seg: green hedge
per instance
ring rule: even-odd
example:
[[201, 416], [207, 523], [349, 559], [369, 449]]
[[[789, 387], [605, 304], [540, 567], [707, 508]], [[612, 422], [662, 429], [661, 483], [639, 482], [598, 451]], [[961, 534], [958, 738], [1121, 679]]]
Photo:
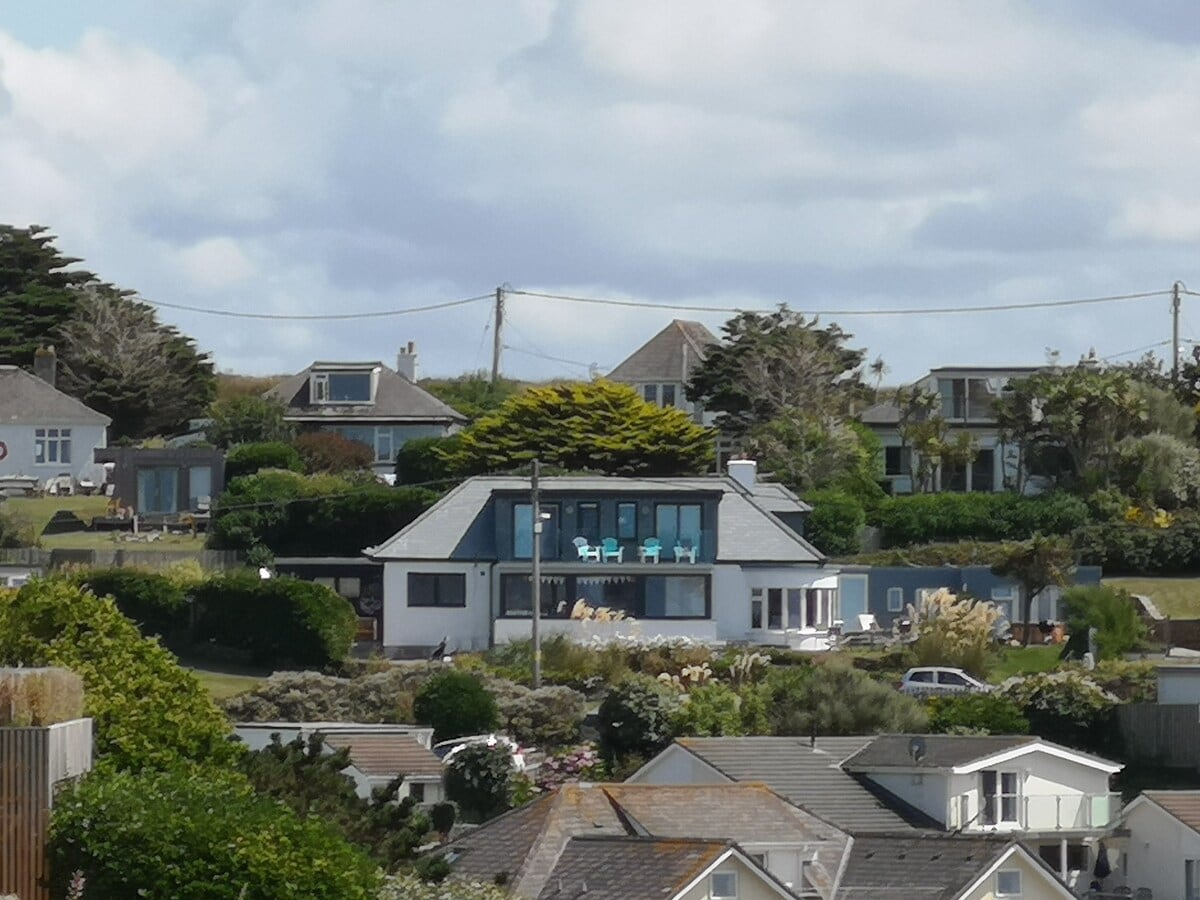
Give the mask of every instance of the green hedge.
[[262, 579], [254, 572], [238, 572], [211, 577], [194, 589], [196, 640], [213, 642], [222, 646], [248, 651], [256, 663], [273, 666], [284, 664], [323, 666], [346, 658], [355, 634], [356, 617], [352, 604], [327, 587], [289, 577]]
[[300, 472], [304, 469], [299, 451], [291, 444], [280, 441], [242, 444], [234, 447], [226, 454], [225, 471], [226, 482], [238, 477], [255, 474], [262, 469], [280, 469]]
[[1180, 517], [1171, 527], [1160, 529], [1128, 524], [1121, 521], [1112, 521], [1093, 524], [1080, 529], [1075, 534], [1074, 539], [1082, 564], [1102, 566], [1106, 575], [1168, 575], [1191, 574], [1200, 571], [1200, 519]]
[[1050, 535], [1068, 534], [1088, 523], [1087, 504], [1080, 498], [1064, 493], [1053, 493], [1030, 497], [1009, 493], [942, 493], [892, 497], [880, 504], [872, 523], [881, 527], [883, 545], [902, 546], [935, 542], [968, 540], [985, 541], [1025, 540], [1035, 533]]
[[174, 580], [160, 573], [131, 568], [85, 569], [75, 577], [76, 583], [97, 595], [111, 597], [122, 614], [135, 622], [144, 636], [165, 636], [187, 629], [187, 597], [184, 588]]
[[860, 501], [853, 496], [834, 490], [821, 490], [808, 493], [804, 499], [814, 508], [805, 521], [805, 536], [807, 540], [828, 556], [843, 556], [856, 553], [861, 549], [861, 535], [866, 523], [866, 514]]

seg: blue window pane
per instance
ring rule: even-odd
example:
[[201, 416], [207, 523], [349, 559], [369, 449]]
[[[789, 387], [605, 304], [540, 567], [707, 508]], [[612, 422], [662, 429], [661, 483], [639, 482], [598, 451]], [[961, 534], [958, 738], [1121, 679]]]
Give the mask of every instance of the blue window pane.
[[513, 557], [517, 559], [528, 559], [532, 557], [532, 543], [533, 533], [532, 508], [530, 504], [519, 503], [513, 505]]
[[701, 507], [697, 505], [684, 505], [679, 507], [679, 515], [678, 536], [681, 541], [690, 542], [690, 546], [698, 547], [700, 543], [701, 529]]
[[371, 379], [370, 373], [329, 373], [328, 378], [329, 401], [370, 403], [371, 397], [370, 385]]
[[637, 507], [635, 503], [618, 503], [618, 539], [637, 539]]
[[656, 535], [663, 546], [669, 548], [674, 546], [677, 535], [678, 507], [670, 504], [661, 504], [656, 509]]

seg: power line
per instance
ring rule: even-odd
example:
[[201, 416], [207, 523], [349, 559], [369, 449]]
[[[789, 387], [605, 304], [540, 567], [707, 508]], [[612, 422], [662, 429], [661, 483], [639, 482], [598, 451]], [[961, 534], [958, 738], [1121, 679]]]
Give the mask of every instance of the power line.
[[[836, 309], [812, 310], [796, 308], [796, 311], [815, 316], [879, 316], [951, 314], [1008, 311], [1042, 308], [1064, 307], [1126, 301], [1169, 295], [1171, 290], [1154, 291], [1111, 296], [1060, 300], [1048, 300], [1019, 303], [995, 304], [976, 306], [906, 308], [898, 309]], [[507, 293], [546, 299], [634, 308], [659, 309], [732, 313], [753, 312], [765, 313], [773, 310], [682, 304], [674, 304], [557, 294], [513, 289]]]
[[1147, 345], [1103, 356], [1101, 359], [1106, 361], [1120, 357], [1142, 352], [1164, 346], [1168, 346], [1173, 342], [1169, 339], [1165, 339]]
[[531, 350], [524, 349], [507, 344], [503, 344], [504, 349], [524, 355], [532, 357], [579, 367], [590, 371], [591, 365], [574, 360], [570, 360]]
[[140, 298], [142, 301], [157, 307], [231, 318], [247, 319], [291, 321], [313, 321], [354, 320], [392, 317], [451, 308], [490, 299], [491, 293], [472, 297], [415, 307], [358, 313], [322, 314], [311, 315], [259, 313], [212, 309]]

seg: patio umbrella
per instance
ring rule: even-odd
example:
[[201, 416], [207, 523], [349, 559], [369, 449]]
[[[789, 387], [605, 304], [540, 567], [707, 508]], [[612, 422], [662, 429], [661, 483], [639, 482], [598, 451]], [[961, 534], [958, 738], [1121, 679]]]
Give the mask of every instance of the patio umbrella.
[[1107, 850], [1105, 845], [1102, 841], [1099, 846], [1093, 873], [1096, 877], [1102, 879], [1106, 878], [1112, 873], [1112, 869], [1108, 859]]

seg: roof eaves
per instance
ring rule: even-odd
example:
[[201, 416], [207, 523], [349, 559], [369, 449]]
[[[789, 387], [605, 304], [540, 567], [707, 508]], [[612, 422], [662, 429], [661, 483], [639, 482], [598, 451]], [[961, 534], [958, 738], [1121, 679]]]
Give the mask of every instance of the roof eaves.
[[1036, 870], [1041, 872], [1054, 887], [1060, 897], [1069, 900], [1075, 900], [1076, 896], [1062, 881], [1049, 865], [1038, 856], [1030, 853], [1020, 844], [1014, 841], [1000, 851], [982, 874], [966, 884], [953, 896], [953, 900], [965, 900], [975, 895], [976, 891], [1007, 861], [1014, 855], [1020, 855]]
[[986, 756], [978, 758], [968, 763], [951, 767], [952, 774], [971, 774], [985, 768], [1012, 760], [1036, 751], [1040, 751], [1064, 760], [1075, 762], [1111, 774], [1115, 774], [1123, 769], [1124, 765], [1072, 750], [1036, 737], [1031, 737], [1028, 741], [1011, 748]]

